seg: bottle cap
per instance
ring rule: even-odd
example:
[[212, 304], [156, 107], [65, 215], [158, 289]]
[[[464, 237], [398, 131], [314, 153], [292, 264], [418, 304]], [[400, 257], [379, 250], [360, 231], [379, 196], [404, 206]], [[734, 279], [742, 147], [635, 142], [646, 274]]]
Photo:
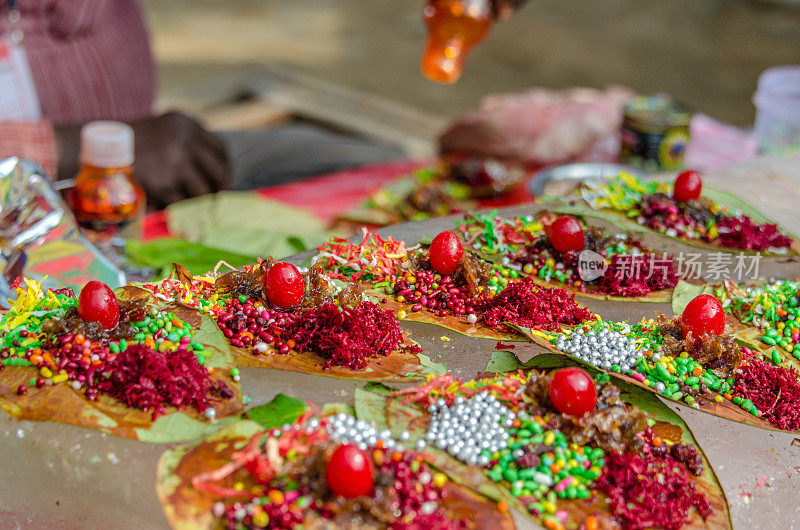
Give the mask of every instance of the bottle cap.
[[113, 121], [94, 121], [83, 126], [81, 130], [81, 138], [80, 159], [81, 163], [97, 167], [108, 168], [131, 166], [134, 161], [134, 132], [131, 126], [124, 123]]

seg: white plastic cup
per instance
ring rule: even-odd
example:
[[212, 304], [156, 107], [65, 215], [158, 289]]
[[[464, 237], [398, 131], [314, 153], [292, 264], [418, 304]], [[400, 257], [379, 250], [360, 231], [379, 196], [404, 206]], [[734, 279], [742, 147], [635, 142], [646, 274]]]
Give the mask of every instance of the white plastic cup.
[[757, 90], [753, 97], [753, 102], [757, 111], [754, 130], [755, 135], [760, 151], [765, 154], [786, 154], [800, 152], [800, 65], [789, 65], [770, 68], [763, 72], [759, 78]]

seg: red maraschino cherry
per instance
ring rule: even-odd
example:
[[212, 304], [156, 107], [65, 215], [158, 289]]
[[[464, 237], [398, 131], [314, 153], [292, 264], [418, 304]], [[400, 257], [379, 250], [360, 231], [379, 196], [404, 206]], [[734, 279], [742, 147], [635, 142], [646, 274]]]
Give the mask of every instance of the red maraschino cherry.
[[549, 237], [553, 248], [562, 254], [572, 251], [578, 252], [584, 248], [585, 242], [584, 233], [580, 223], [573, 217], [568, 215], [564, 215], [557, 218], [549, 227]]
[[302, 301], [304, 293], [304, 281], [302, 275], [294, 265], [286, 262], [275, 262], [269, 270], [264, 274], [264, 286], [267, 299], [274, 307], [281, 309], [286, 309], [299, 305]]
[[702, 182], [699, 172], [692, 170], [688, 170], [680, 173], [675, 179], [673, 191], [673, 198], [678, 202], [686, 202], [699, 199], [702, 191]]
[[700, 337], [705, 334], [712, 335], [720, 335], [724, 332], [725, 326], [725, 319], [724, 310], [721, 303], [714, 297], [705, 293], [696, 297], [689, 302], [682, 313], [681, 320], [683, 334], [686, 336], [690, 331], [694, 338]]
[[338, 447], [332, 454], [327, 464], [325, 473], [328, 486], [334, 494], [347, 498], [354, 498], [370, 494], [374, 486], [374, 477], [372, 463], [368, 455], [354, 444], [345, 444]]
[[462, 245], [457, 235], [451, 231], [445, 231], [437, 235], [432, 241], [429, 252], [430, 260], [431, 265], [436, 272], [443, 275], [450, 275], [455, 271], [464, 253]]
[[550, 387], [550, 398], [553, 405], [558, 412], [574, 416], [581, 417], [595, 409], [597, 398], [597, 392], [595, 383], [585, 371], [578, 368], [563, 368], [554, 374]]
[[77, 308], [79, 317], [85, 321], [96, 322], [103, 326], [103, 328], [109, 330], [115, 328], [119, 321], [120, 310], [118, 301], [115, 295], [109, 286], [102, 282], [98, 281], [90, 281], [83, 288], [79, 294]]

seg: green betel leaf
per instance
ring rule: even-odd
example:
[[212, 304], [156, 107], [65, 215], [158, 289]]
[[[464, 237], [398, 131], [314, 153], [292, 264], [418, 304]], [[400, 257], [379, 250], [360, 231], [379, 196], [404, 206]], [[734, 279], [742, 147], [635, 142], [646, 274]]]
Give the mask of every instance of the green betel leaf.
[[516, 355], [512, 352], [508, 350], [495, 350], [492, 354], [490, 359], [485, 367], [485, 371], [489, 373], [501, 373], [513, 371], [524, 367], [524, 364], [520, 362]]
[[425, 373], [429, 374], [438, 375], [443, 375], [447, 373], [447, 367], [442, 363], [438, 363], [432, 360], [429, 356], [419, 353], [417, 355], [423, 368]]
[[325, 404], [321, 409], [321, 413], [323, 416], [334, 415], [339, 413], [343, 413], [351, 416], [355, 416], [355, 410], [353, 406], [346, 403], [340, 402], [331, 402]]
[[184, 442], [206, 437], [241, 420], [236, 416], [230, 416], [211, 422], [200, 421], [180, 412], [159, 417], [148, 429], [136, 429], [137, 438], [141, 441], [152, 443], [171, 443]]
[[302, 400], [280, 393], [269, 402], [251, 409], [244, 413], [244, 417], [256, 422], [266, 429], [276, 428], [286, 424], [291, 424], [308, 409], [307, 404]]
[[695, 284], [687, 282], [683, 280], [679, 280], [678, 284], [674, 288], [672, 300], [672, 309], [674, 314], [678, 315], [682, 314], [684, 309], [692, 299], [702, 294], [713, 294], [713, 288], [706, 284]]
[[362, 420], [373, 424], [378, 431], [388, 428], [388, 423], [385, 409], [387, 396], [367, 390], [356, 388], [354, 392], [354, 408], [356, 413], [356, 417]]
[[157, 270], [157, 276], [161, 277], [169, 275], [175, 262], [182, 264], [191, 274], [202, 274], [212, 270], [219, 261], [225, 261], [235, 267], [239, 267], [255, 262], [255, 257], [241, 254], [176, 238], [161, 238], [146, 243], [136, 240], [127, 240], [126, 245], [126, 253], [131, 260], [139, 265], [153, 268]]

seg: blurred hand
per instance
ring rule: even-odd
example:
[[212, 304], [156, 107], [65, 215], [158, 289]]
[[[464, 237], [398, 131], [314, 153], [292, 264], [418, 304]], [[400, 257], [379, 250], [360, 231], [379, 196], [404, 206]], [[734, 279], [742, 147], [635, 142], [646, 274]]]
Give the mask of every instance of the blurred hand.
[[[231, 174], [224, 146], [218, 138], [203, 128], [196, 120], [177, 112], [170, 112], [163, 115], [130, 123], [135, 133], [135, 161], [134, 176], [146, 191], [148, 205], [159, 209], [179, 200], [218, 191], [230, 184]], [[79, 138], [80, 126], [62, 127], [56, 130], [59, 152], [59, 178], [72, 178], [78, 171]]]
[[170, 112], [160, 116], [130, 123], [134, 129], [136, 158], [134, 174], [145, 190], [149, 205], [160, 208], [182, 199], [219, 191], [230, 183], [230, 171], [223, 142], [206, 130], [194, 119], [176, 112]]
[[492, 0], [492, 8], [494, 17], [499, 20], [507, 18], [512, 14], [523, 4], [528, 0]]

